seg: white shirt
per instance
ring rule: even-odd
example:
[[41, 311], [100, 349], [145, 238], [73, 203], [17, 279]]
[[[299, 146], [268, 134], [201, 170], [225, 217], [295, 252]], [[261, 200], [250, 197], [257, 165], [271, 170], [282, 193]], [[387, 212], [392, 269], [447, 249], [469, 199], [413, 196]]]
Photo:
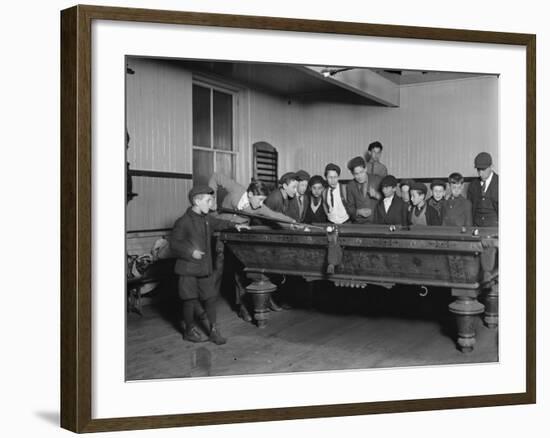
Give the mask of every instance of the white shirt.
[[[343, 204], [341, 196], [339, 184], [333, 190], [330, 186], [327, 195], [327, 201], [329, 209], [328, 216], [329, 221], [336, 224], [341, 224], [345, 222], [350, 218]], [[334, 207], [332, 207], [330, 199], [331, 195], [330, 193], [331, 189], [333, 192]]]
[[483, 183], [482, 188], [482, 190], [484, 194], [487, 190], [488, 186], [489, 186], [493, 176], [494, 172], [491, 172], [490, 176], [487, 179], [487, 180]]
[[384, 198], [383, 203], [384, 201], [384, 204], [385, 212], [387, 213], [390, 207], [393, 200], [394, 195], [390, 196], [392, 197]]
[[245, 192], [240, 199], [237, 206], [237, 210], [244, 210], [244, 209], [249, 207], [250, 205], [250, 203], [248, 198], [248, 194], [249, 193]]

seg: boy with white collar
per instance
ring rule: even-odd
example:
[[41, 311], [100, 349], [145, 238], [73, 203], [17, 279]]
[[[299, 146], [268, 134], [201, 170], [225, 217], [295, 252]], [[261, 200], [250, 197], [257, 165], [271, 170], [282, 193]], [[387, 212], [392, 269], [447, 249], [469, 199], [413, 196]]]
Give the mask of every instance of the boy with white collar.
[[348, 205], [345, 185], [339, 184], [339, 178], [341, 171], [340, 167], [333, 163], [328, 163], [325, 168], [325, 176], [328, 186], [323, 195], [323, 203], [328, 220], [333, 223], [340, 225], [350, 220], [350, 216], [348, 213]]
[[380, 184], [380, 188], [384, 196], [384, 198], [379, 201], [375, 209], [374, 216], [374, 223], [378, 224], [397, 225], [401, 225], [406, 226], [408, 223], [408, 211], [406, 203], [400, 198], [396, 196], [397, 184], [397, 179], [392, 175], [388, 175], [383, 178]]

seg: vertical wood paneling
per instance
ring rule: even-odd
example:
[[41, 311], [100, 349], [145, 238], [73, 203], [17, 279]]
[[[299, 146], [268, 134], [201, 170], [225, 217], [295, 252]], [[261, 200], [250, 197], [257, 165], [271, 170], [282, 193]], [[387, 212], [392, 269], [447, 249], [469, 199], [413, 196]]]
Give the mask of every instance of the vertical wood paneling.
[[191, 73], [179, 67], [176, 63], [159, 60], [133, 58], [128, 61], [129, 66], [136, 72], [132, 75], [127, 75], [127, 126], [131, 139], [128, 156], [131, 167], [138, 169], [190, 173], [192, 169], [191, 151], [192, 133], [191, 117], [192, 89]]
[[479, 151], [488, 151], [498, 160], [498, 87], [496, 77], [478, 78], [401, 87], [401, 106], [397, 108], [387, 108], [331, 104], [321, 104], [302, 106], [303, 117], [292, 117], [286, 130], [295, 134], [295, 147], [289, 150], [294, 168], [303, 168], [315, 173], [322, 171], [326, 163], [334, 162], [342, 167], [344, 176], [350, 177], [346, 167], [347, 159], [364, 153], [370, 141], [379, 140], [385, 145], [383, 160], [390, 172], [399, 177], [445, 176], [456, 170], [467, 176], [474, 176], [473, 159]]
[[[298, 103], [294, 102], [288, 103], [288, 100], [256, 91], [250, 91], [250, 118], [251, 140], [248, 148], [255, 142], [264, 141], [276, 148], [279, 154], [279, 175], [290, 170], [294, 170], [295, 151], [302, 134], [300, 131], [301, 120], [303, 117], [303, 109]], [[253, 166], [250, 160], [249, 167]]]
[[[136, 74], [127, 76], [127, 126], [131, 139], [127, 157], [132, 169], [192, 173], [192, 114], [191, 110], [192, 98], [192, 78], [191, 73], [179, 67], [176, 63], [156, 60], [132, 58], [127, 63]], [[133, 177], [133, 190], [140, 195], [129, 203], [127, 210], [127, 230], [136, 230], [172, 227], [176, 218], [184, 212], [188, 205], [187, 192], [191, 187], [192, 181], [143, 177]]]
[[126, 220], [127, 224], [126, 231], [142, 230], [164, 228], [171, 228], [177, 218], [183, 214], [189, 205], [187, 195], [192, 185], [192, 181], [188, 180], [161, 178], [141, 177], [134, 177], [133, 180], [134, 191], [139, 195], [128, 204]]

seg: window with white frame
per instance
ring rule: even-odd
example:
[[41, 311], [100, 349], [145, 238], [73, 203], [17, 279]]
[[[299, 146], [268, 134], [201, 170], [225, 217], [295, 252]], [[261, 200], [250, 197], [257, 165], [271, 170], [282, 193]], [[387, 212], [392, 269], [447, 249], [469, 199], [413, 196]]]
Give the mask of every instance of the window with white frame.
[[236, 166], [235, 133], [235, 115], [236, 93], [221, 87], [201, 82], [193, 82], [192, 108], [193, 124], [193, 184], [207, 184], [210, 175], [214, 172], [224, 173], [235, 180]]

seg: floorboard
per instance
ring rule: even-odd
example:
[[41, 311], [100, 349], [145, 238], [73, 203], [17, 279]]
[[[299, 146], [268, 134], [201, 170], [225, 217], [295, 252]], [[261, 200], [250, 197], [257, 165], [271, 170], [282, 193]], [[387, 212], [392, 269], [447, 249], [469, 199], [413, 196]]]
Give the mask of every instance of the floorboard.
[[261, 329], [238, 318], [225, 299], [218, 301], [218, 322], [224, 336], [228, 338], [227, 344], [218, 346], [208, 342], [195, 344], [183, 340], [179, 320], [179, 303], [174, 299], [164, 299], [143, 308], [143, 317], [133, 313], [127, 314], [126, 353], [126, 379], [131, 380], [317, 371], [494, 362], [498, 360], [498, 330], [485, 328], [480, 317], [476, 326], [477, 342], [473, 352], [466, 354], [460, 352], [454, 344], [453, 319], [446, 309], [452, 299], [446, 289], [436, 289], [424, 298], [407, 288], [396, 288], [390, 291], [381, 288], [369, 291], [325, 288], [316, 295], [314, 308], [297, 307], [280, 312], [271, 312], [268, 327]]

